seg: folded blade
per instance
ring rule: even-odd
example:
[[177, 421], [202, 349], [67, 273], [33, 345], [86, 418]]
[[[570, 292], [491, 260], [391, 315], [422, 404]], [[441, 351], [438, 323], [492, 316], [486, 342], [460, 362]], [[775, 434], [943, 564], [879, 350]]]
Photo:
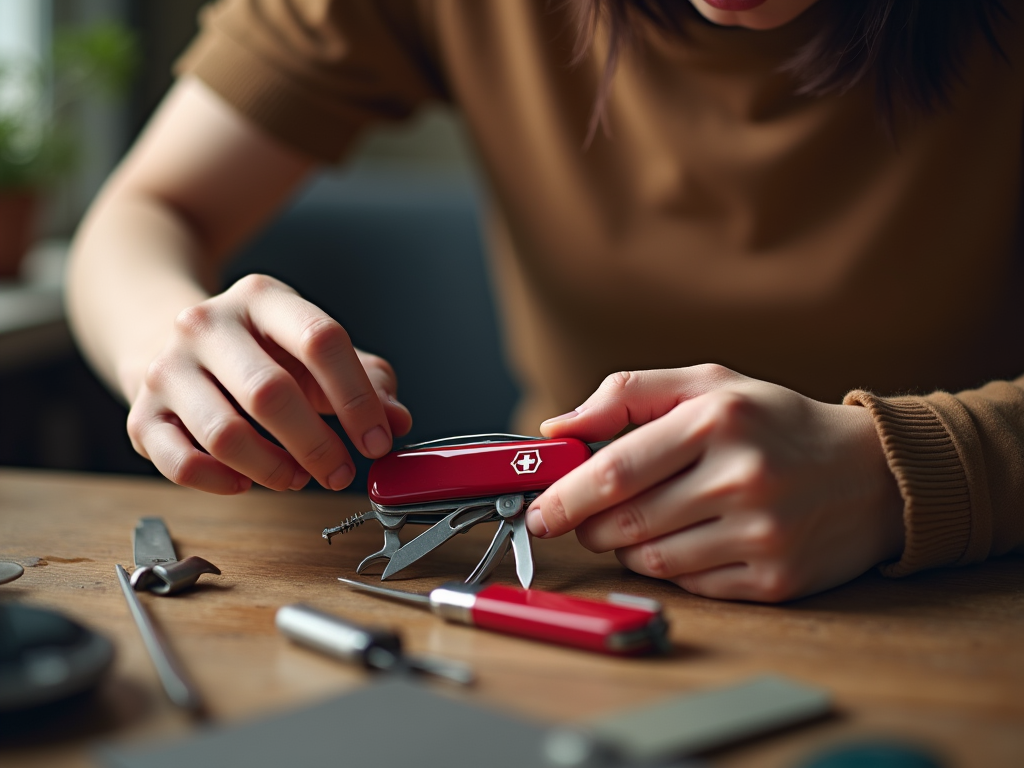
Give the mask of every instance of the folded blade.
[[517, 577], [524, 589], [529, 589], [534, 575], [534, 565], [529, 531], [526, 526], [525, 514], [520, 514], [510, 521], [512, 528], [512, 534], [511, 538], [515, 561]]
[[144, 517], [139, 520], [134, 530], [133, 538], [134, 564], [136, 568], [151, 567], [155, 565], [176, 562], [177, 556], [168, 530], [162, 518], [156, 517]]
[[382, 580], [385, 580], [412, 564], [457, 534], [465, 530], [495, 513], [493, 504], [477, 507], [473, 505], [458, 508], [454, 511], [402, 547], [392, 555], [390, 560], [382, 575]]
[[464, 583], [469, 584], [479, 584], [489, 577], [504, 557], [511, 545], [513, 529], [509, 521], [503, 519], [484, 555]]

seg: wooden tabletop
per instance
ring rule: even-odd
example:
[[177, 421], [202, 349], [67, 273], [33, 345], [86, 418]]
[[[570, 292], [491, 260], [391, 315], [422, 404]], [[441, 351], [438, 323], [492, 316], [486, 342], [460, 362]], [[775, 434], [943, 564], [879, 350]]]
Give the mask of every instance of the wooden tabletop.
[[[90, 766], [89, 749], [97, 741], [131, 743], [196, 727], [165, 700], [115, 578], [114, 563], [132, 564], [131, 532], [139, 516], [162, 515], [175, 539], [179, 556], [201, 555], [221, 567], [222, 577], [203, 576], [198, 589], [173, 598], [142, 597], [201, 688], [216, 722], [229, 722], [300, 705], [364, 685], [367, 674], [291, 644], [274, 630], [274, 613], [281, 605], [301, 601], [367, 624], [400, 629], [408, 649], [462, 660], [476, 668], [480, 683], [467, 697], [549, 723], [577, 721], [678, 693], [724, 685], [764, 672], [781, 673], [831, 691], [837, 704], [837, 717], [711, 755], [714, 766], [793, 766], [823, 747], [864, 739], [896, 739], [929, 747], [957, 766], [1024, 766], [1024, 558], [1010, 557], [969, 568], [928, 573], [901, 580], [886, 580], [873, 573], [828, 593], [780, 606], [721, 602], [692, 596], [669, 584], [627, 573], [611, 555], [594, 556], [571, 538], [534, 542], [537, 588], [599, 598], [614, 590], [648, 596], [664, 602], [675, 650], [663, 658], [617, 659], [503, 636], [448, 623], [414, 608], [350, 591], [335, 581], [381, 544], [380, 526], [372, 522], [326, 545], [319, 531], [366, 507], [366, 500], [356, 495], [256, 491], [229, 499], [181, 489], [161, 480], [0, 470], [0, 557], [26, 566], [22, 579], [0, 587], [0, 599], [56, 609], [109, 636], [118, 648], [113, 674], [102, 684], [87, 713], [60, 722], [30, 723], [0, 738], [0, 764], [7, 766]], [[423, 592], [447, 579], [464, 578], [489, 542], [491, 525], [455, 539], [414, 568], [400, 587]], [[498, 582], [515, 583], [510, 556], [495, 575]]]

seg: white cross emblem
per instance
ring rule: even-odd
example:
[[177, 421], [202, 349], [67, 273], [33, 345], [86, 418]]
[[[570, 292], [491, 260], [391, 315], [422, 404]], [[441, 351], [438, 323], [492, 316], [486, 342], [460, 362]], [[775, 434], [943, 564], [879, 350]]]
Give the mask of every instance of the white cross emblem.
[[538, 448], [533, 450], [519, 451], [512, 460], [511, 464], [518, 475], [536, 473], [542, 462]]

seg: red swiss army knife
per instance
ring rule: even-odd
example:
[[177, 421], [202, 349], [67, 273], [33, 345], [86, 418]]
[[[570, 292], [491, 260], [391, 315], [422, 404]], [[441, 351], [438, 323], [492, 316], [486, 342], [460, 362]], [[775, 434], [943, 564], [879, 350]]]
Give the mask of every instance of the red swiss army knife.
[[[525, 511], [531, 501], [555, 481], [587, 460], [603, 443], [590, 445], [574, 438], [545, 439], [499, 433], [449, 438], [418, 444], [390, 453], [373, 463], [369, 473], [370, 511], [352, 516], [335, 527], [323, 530], [323, 536], [329, 542], [334, 535], [343, 534], [372, 518], [378, 520], [384, 529], [384, 546], [364, 559], [355, 570], [360, 573], [375, 562], [386, 561], [382, 581], [390, 578], [455, 536], [480, 523], [500, 522], [497, 530], [486, 552], [465, 583], [477, 584], [489, 577], [511, 547], [514, 553], [517, 576], [524, 589], [531, 585], [534, 570], [529, 536], [525, 523]], [[431, 526], [424, 532], [403, 545], [398, 533], [406, 523]]]

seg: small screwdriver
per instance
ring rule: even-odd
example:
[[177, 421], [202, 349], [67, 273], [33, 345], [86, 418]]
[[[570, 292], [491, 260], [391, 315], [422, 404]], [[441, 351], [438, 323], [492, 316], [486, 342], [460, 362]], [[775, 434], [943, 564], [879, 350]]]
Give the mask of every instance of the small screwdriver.
[[391, 589], [339, 577], [339, 581], [357, 589], [419, 605], [425, 607], [446, 620], [557, 644], [615, 655], [634, 655], [652, 652], [664, 652], [669, 649], [668, 628], [659, 602], [642, 597], [612, 593], [607, 601], [597, 601], [533, 589], [527, 590], [500, 585], [467, 584], [456, 582], [447, 583], [425, 595]]
[[360, 664], [366, 668], [389, 672], [436, 675], [462, 685], [470, 685], [475, 680], [472, 669], [460, 663], [433, 657], [411, 656], [403, 653], [400, 637], [396, 633], [386, 630], [367, 628], [333, 615], [322, 612], [303, 604], [292, 604], [281, 607], [277, 612], [275, 622], [279, 630], [293, 641], [348, 662]]

